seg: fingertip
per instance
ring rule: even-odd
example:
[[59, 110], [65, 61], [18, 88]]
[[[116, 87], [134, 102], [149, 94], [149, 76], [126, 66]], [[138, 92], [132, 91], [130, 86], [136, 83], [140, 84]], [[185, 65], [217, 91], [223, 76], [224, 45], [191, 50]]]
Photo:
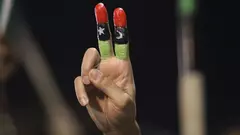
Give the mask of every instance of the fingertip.
[[82, 80], [81, 76], [79, 76], [75, 78], [74, 81], [74, 82], [75, 87], [78, 83], [78, 82]]
[[101, 2], [99, 3], [95, 6], [95, 10], [99, 10], [100, 9], [105, 8], [105, 5]]
[[83, 78], [80, 76], [79, 76], [75, 78], [74, 83], [76, 95], [79, 102], [81, 106], [86, 106], [89, 102], [89, 100], [86, 93], [85, 89], [83, 85]]
[[124, 10], [125, 9], [120, 8], [116, 8], [114, 11], [113, 17], [115, 30], [114, 32], [114, 36], [115, 50], [116, 57], [122, 60], [127, 60], [129, 57], [129, 45], [128, 47], [129, 39], [127, 25], [127, 19], [126, 14]]
[[102, 24], [103, 23], [107, 23], [108, 21], [108, 15], [107, 10], [104, 4], [102, 3], [98, 3], [95, 7], [95, 14], [97, 23]]
[[114, 23], [115, 26], [118, 27], [126, 27], [127, 23], [126, 14], [124, 10], [125, 9], [120, 8], [116, 8], [114, 11], [113, 17]]
[[98, 55], [98, 50], [94, 47], [90, 47], [92, 48], [88, 48], [87, 51], [88, 52], [92, 53], [93, 54], [97, 53]]
[[80, 97], [79, 96], [79, 101], [81, 106], [86, 106], [89, 102], [88, 98], [84, 96]]
[[89, 77], [87, 76], [83, 76], [82, 81], [85, 85], [89, 85], [90, 83]]
[[[100, 60], [100, 55], [96, 48], [91, 48], [87, 49], [87, 50], [84, 55], [81, 66], [81, 76], [84, 78], [82, 78], [85, 85], [85, 80], [84, 82], [85, 78], [83, 77], [88, 76], [89, 71], [92, 69], [96, 67], [96, 65], [98, 65], [101, 59]], [[87, 82], [86, 84], [88, 84]]]

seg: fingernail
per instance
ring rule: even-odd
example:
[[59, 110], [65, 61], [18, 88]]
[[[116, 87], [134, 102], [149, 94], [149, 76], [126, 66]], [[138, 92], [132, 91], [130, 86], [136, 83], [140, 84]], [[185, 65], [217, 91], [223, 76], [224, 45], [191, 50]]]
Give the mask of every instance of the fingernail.
[[97, 70], [95, 69], [91, 71], [90, 76], [92, 79], [96, 81], [99, 80], [102, 74], [99, 70]]
[[114, 25], [118, 27], [126, 27], [127, 23], [126, 15], [125, 11], [121, 8], [116, 8], [114, 11], [113, 19], [114, 21]]
[[87, 85], [91, 83], [90, 82], [88, 76], [83, 76], [83, 80], [82, 78], [83, 83]]
[[97, 23], [102, 24], [103, 23], [107, 23], [108, 21], [108, 15], [107, 10], [103, 3], [100, 3], [96, 5], [95, 8], [95, 14]]
[[110, 40], [111, 35], [110, 33], [108, 21], [108, 15], [107, 10], [103, 3], [100, 3], [96, 5], [95, 9], [95, 13], [97, 25], [97, 36], [100, 41], [105, 41]]
[[80, 103], [82, 106], [86, 106], [88, 103], [88, 99], [87, 98], [83, 96], [83, 97], [80, 98]]
[[127, 20], [125, 11], [121, 8], [116, 8], [114, 11], [113, 19], [114, 21], [114, 30], [115, 28], [114, 33], [114, 42], [116, 43], [115, 46], [118, 44], [127, 44], [129, 40], [128, 35], [127, 24]]

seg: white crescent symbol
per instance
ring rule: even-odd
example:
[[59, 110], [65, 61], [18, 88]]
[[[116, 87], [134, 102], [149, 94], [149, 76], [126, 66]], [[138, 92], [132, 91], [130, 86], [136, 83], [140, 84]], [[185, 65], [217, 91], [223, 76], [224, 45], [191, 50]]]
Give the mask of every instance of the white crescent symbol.
[[123, 37], [123, 33], [122, 33], [118, 31], [117, 32], [119, 33], [119, 37], [116, 37], [116, 39], [122, 39]]

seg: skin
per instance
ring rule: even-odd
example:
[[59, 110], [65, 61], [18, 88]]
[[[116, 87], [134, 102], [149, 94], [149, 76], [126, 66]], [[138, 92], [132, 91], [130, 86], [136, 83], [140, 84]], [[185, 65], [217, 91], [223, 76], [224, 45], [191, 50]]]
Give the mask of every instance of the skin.
[[[106, 56], [108, 57], [101, 57], [99, 53], [96, 48], [90, 48], [85, 52], [82, 64], [82, 69], [81, 76], [77, 77], [74, 82], [77, 97], [81, 105], [86, 107], [92, 119], [96, 124], [98, 128], [102, 131], [104, 135], [140, 135], [140, 129], [135, 119], [136, 115], [135, 91], [135, 87], [131, 63], [128, 53], [128, 44], [123, 48], [115, 50], [115, 54], [124, 54], [124, 55], [116, 57], [113, 52], [111, 41], [109, 41], [108, 45], [110, 48], [110, 52]], [[4, 82], [9, 76], [14, 68], [14, 64], [12, 55], [10, 52], [9, 48], [0, 33], [0, 59], [1, 63], [0, 68], [1, 75], [0, 76], [0, 81]], [[234, 128], [224, 133], [224, 134], [229, 135], [239, 135], [240, 133], [239, 126], [238, 128]], [[7, 99], [1, 98], [0, 102], [6, 102]], [[100, 46], [100, 51], [107, 53], [103, 49], [102, 51]], [[99, 46], [104, 45], [99, 42]], [[5, 109], [1, 109], [2, 111], [6, 111]], [[6, 106], [4, 103], [4, 107]], [[115, 46], [116, 49], [116, 43]]]
[[89, 113], [92, 119], [100, 130], [106, 135], [128, 135], [124, 132], [130, 132], [131, 131], [136, 133], [130, 135], [139, 135], [139, 130], [137, 124], [135, 120], [136, 115], [135, 98], [135, 89], [130, 60], [120, 60], [113, 56], [99, 62], [100, 57], [98, 52], [95, 48], [91, 48], [86, 51], [83, 59], [82, 68], [82, 76], [77, 77], [75, 80], [75, 84], [76, 94], [79, 101], [82, 106], [86, 106]]
[[[82, 63], [81, 72], [81, 76], [79, 76], [74, 80], [75, 85], [76, 95], [81, 105], [86, 107], [88, 111], [90, 116], [95, 123], [98, 128], [102, 131], [104, 135], [141, 135], [140, 130], [137, 123], [135, 119], [136, 115], [135, 88], [133, 73], [130, 59], [128, 54], [128, 50], [125, 49], [125, 52], [120, 53], [125, 53], [128, 57], [121, 58], [114, 55], [113, 51], [108, 51], [109, 55], [106, 55], [101, 46], [101, 42], [98, 42], [100, 51], [104, 53], [106, 57], [102, 57], [99, 53], [96, 48], [90, 48], [85, 52]], [[109, 42], [110, 50], [114, 50], [113, 49], [111, 42]], [[115, 50], [115, 54], [117, 54], [117, 50]]]

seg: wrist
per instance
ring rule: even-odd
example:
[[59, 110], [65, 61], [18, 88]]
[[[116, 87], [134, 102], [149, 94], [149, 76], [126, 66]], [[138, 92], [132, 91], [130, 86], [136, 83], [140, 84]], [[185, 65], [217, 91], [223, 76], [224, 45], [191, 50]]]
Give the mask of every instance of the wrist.
[[105, 133], [103, 134], [106, 135], [141, 135], [140, 129], [136, 121], [134, 123], [127, 126], [123, 126], [122, 128], [118, 129]]

